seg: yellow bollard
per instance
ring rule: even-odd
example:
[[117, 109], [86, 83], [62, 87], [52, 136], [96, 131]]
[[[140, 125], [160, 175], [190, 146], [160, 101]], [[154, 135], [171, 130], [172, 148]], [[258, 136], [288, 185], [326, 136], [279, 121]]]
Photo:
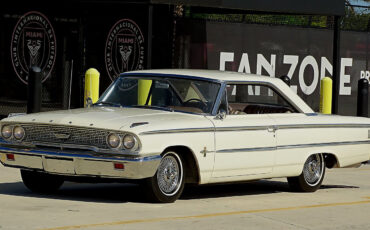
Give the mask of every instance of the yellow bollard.
[[[147, 98], [149, 94], [152, 83], [152, 80], [139, 80], [138, 85], [138, 105], [145, 105]], [[148, 104], [149, 105], [151, 105], [151, 97]]]
[[91, 68], [87, 70], [85, 74], [85, 83], [84, 102], [84, 107], [88, 106], [87, 105], [87, 101], [92, 101], [90, 102], [94, 103], [98, 100], [99, 96], [99, 80], [100, 74], [96, 69], [92, 68]]
[[324, 77], [321, 81], [320, 94], [320, 113], [327, 114], [331, 114], [332, 112], [332, 79], [328, 77]]

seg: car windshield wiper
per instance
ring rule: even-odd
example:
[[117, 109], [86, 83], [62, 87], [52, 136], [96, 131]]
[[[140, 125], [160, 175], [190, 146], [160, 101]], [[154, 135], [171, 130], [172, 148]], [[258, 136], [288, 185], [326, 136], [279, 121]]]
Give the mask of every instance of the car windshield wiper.
[[132, 107], [136, 108], [140, 108], [155, 109], [169, 111], [173, 112], [174, 110], [172, 108], [159, 106], [147, 105], [133, 105]]
[[98, 102], [94, 104], [93, 105], [93, 106], [100, 105], [107, 105], [115, 107], [122, 107], [122, 105], [118, 103], [111, 102], [101, 101], [102, 102]]

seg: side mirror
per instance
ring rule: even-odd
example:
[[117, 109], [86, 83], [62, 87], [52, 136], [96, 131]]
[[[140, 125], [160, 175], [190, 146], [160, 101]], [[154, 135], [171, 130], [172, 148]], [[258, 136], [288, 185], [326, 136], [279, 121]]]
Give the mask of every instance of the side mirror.
[[226, 118], [226, 111], [222, 109], [221, 108], [216, 116], [216, 119], [222, 120]]

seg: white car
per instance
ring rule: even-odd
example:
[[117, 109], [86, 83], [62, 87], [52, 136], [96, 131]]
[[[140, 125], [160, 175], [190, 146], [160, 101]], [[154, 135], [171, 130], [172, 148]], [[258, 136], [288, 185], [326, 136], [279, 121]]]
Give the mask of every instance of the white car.
[[1, 161], [4, 166], [20, 168], [24, 184], [31, 190], [37, 192], [51, 192], [57, 190], [65, 180], [74, 180], [78, 178], [127, 179], [144, 182], [148, 196], [153, 200], [159, 202], [173, 202], [178, 199], [187, 183], [200, 184], [245, 181], [267, 178], [286, 177], [292, 188], [298, 191], [313, 192], [319, 188], [324, 178], [325, 168], [345, 167], [367, 162], [370, 158], [370, 118], [365, 118], [317, 114], [280, 79], [253, 75], [227, 72], [199, 70], [148, 70], [124, 73], [106, 90], [97, 103], [87, 108], [39, 113], [6, 118], [1, 121], [1, 136], [0, 147]]

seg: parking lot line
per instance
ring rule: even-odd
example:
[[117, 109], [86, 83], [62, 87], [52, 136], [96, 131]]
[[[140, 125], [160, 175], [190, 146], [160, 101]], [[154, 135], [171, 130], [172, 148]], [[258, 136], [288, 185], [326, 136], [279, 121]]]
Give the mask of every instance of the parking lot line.
[[363, 197], [368, 200], [350, 202], [332, 203], [312, 205], [289, 207], [278, 208], [266, 209], [248, 210], [231, 212], [217, 213], [213, 213], [203, 214], [191, 216], [169, 217], [158, 218], [142, 219], [130, 220], [111, 222], [91, 224], [68, 226], [54, 227], [56, 228], [39, 229], [42, 230], [61, 230], [82, 229], [94, 227], [103, 227], [132, 224], [141, 223], [148, 223], [166, 221], [180, 220], [209, 218], [214, 217], [235, 215], [257, 213], [271, 212], [280, 211], [285, 211], [305, 209], [316, 208], [328, 207], [343, 206], [355, 205], [366, 204], [370, 204], [370, 197]]
[[363, 169], [359, 169], [356, 171], [370, 171], [370, 168], [364, 168]]

